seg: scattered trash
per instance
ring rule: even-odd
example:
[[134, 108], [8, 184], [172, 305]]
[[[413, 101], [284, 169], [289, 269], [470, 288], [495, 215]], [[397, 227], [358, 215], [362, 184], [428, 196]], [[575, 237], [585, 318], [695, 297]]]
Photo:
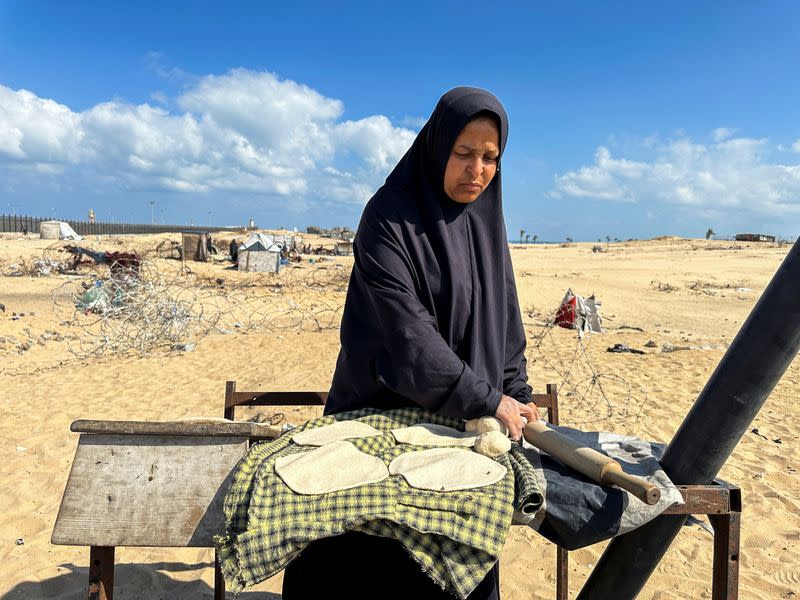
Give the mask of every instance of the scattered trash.
[[669, 343], [664, 343], [661, 348], [661, 352], [671, 352], [689, 350], [706, 350], [725, 349], [729, 346], [727, 344], [705, 345], [701, 346], [685, 345], [676, 345]]
[[583, 332], [591, 332], [602, 333], [602, 322], [599, 313], [601, 303], [595, 299], [594, 295], [584, 298], [574, 294], [570, 287], [566, 293], [555, 315], [554, 323], [562, 328], [571, 329], [576, 329]]
[[764, 435], [759, 432], [758, 428], [753, 428], [751, 431], [751, 433], [755, 434], [764, 439], [768, 439], [767, 436]]
[[16, 450], [20, 452], [24, 452], [27, 451], [27, 448], [22, 446], [16, 446]]
[[740, 287], [736, 288], [737, 293], [738, 292], [749, 292], [754, 291], [750, 288], [744, 287]]
[[171, 346], [171, 350], [175, 351], [186, 352], [191, 352], [195, 350], [197, 344], [191, 343], [183, 343], [179, 344], [175, 344]]
[[638, 354], [642, 355], [646, 353], [640, 350], [631, 348], [623, 343], [618, 343], [613, 346], [609, 348], [607, 348], [606, 352], [619, 353], [627, 353]]
[[0, 303], [0, 311], [5, 313], [6, 309], [5, 305]]
[[24, 545], [24, 539], [22, 538], [18, 538], [15, 540], [15, 544], [18, 545]]
[[782, 441], [780, 437], [773, 439], [772, 441], [777, 444], [782, 444]]
[[649, 348], [653, 348], [657, 347], [656, 341], [650, 340], [644, 344], [644, 346]]

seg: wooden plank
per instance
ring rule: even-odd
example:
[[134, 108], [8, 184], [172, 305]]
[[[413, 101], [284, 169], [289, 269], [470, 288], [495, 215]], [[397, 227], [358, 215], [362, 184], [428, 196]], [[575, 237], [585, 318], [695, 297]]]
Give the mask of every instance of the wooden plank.
[[158, 422], [150, 421], [114, 421], [81, 419], [74, 421], [69, 429], [74, 432], [84, 433], [120, 435], [200, 436], [221, 437], [278, 438], [282, 432], [280, 426], [254, 422], [236, 422], [220, 420], [191, 420]]
[[233, 468], [246, 451], [246, 438], [109, 435], [83, 434], [80, 439], [52, 535], [53, 544], [104, 546], [209, 547], [214, 545], [213, 535], [225, 532], [222, 505]]
[[681, 485], [677, 486], [685, 501], [684, 505], [670, 507], [661, 514], [722, 514], [727, 513], [731, 510], [730, 503], [730, 488], [712, 484], [713, 485], [693, 485], [689, 486]]
[[315, 392], [311, 391], [305, 392], [244, 392], [234, 391], [230, 395], [226, 394], [226, 407], [242, 405], [255, 406], [285, 406], [308, 405], [324, 405], [327, 399], [328, 392]]

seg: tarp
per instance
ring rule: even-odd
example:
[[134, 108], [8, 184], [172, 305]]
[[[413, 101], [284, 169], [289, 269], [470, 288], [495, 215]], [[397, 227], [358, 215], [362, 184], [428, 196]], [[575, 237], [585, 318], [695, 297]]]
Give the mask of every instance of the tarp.
[[558, 309], [554, 320], [556, 325], [569, 329], [576, 329], [586, 332], [590, 331], [600, 333], [602, 332], [602, 322], [599, 313], [601, 304], [593, 295], [587, 298], [575, 295], [570, 287], [567, 291]]
[[517, 510], [514, 515], [514, 522], [530, 526], [549, 540], [569, 550], [581, 548], [627, 532], [648, 522], [673, 505], [683, 503], [682, 496], [663, 471], [657, 459], [663, 451], [663, 445], [653, 444], [634, 437], [602, 432], [585, 432], [571, 428], [547, 425], [560, 433], [619, 461], [625, 472], [641, 477], [659, 486], [662, 496], [657, 504], [650, 506], [618, 487], [606, 487], [594, 482], [523, 441], [523, 452], [536, 471], [544, 503], [539, 511], [529, 516]]
[[77, 241], [79, 241], [83, 238], [77, 234], [69, 224], [65, 222], [60, 222], [59, 226], [61, 239], [67, 239]]
[[247, 250], [259, 251], [280, 252], [281, 246], [275, 242], [274, 237], [270, 235], [261, 233], [251, 235], [251, 236], [248, 240], [239, 246], [239, 251], [249, 251]]

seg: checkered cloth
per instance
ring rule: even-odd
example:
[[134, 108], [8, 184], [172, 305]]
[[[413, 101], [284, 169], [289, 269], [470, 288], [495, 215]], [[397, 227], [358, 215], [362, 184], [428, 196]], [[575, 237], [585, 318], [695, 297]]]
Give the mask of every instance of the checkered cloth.
[[534, 471], [517, 446], [496, 459], [509, 470], [499, 483], [475, 489], [447, 492], [426, 491], [410, 487], [402, 476], [392, 476], [380, 482], [320, 495], [299, 495], [290, 490], [274, 470], [275, 458], [309, 450], [293, 443], [290, 436], [300, 431], [332, 424], [336, 421], [357, 419], [382, 431], [381, 435], [351, 440], [360, 451], [381, 458], [387, 464], [402, 453], [427, 448], [396, 443], [389, 430], [424, 422], [440, 424], [459, 429], [464, 427], [460, 421], [435, 415], [419, 409], [403, 408], [383, 412], [367, 409], [315, 419], [273, 441], [255, 445], [236, 468], [225, 500], [226, 534], [217, 539], [221, 567], [229, 590], [238, 592], [275, 574], [282, 569], [312, 541], [353, 530], [399, 540], [428, 576], [444, 589], [462, 598], [468, 596], [497, 561], [504, 543], [514, 510], [536, 510], [542, 501]]

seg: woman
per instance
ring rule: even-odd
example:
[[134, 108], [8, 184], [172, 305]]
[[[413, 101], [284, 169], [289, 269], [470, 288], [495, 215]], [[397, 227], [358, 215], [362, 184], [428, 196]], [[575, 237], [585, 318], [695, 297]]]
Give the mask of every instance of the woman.
[[[341, 326], [341, 348], [325, 412], [331, 414], [367, 407], [386, 409], [416, 405], [441, 415], [469, 419], [492, 414], [505, 423], [514, 439], [521, 437], [522, 417], [534, 418], [526, 370], [525, 342], [502, 212], [500, 162], [508, 131], [506, 114], [498, 99], [482, 89], [459, 87], [446, 93], [408, 151], [364, 209], [354, 244], [355, 259]], [[323, 597], [450, 598], [423, 573], [397, 541], [354, 532], [312, 543], [285, 571], [284, 599]], [[469, 598], [499, 598], [497, 565]]]

